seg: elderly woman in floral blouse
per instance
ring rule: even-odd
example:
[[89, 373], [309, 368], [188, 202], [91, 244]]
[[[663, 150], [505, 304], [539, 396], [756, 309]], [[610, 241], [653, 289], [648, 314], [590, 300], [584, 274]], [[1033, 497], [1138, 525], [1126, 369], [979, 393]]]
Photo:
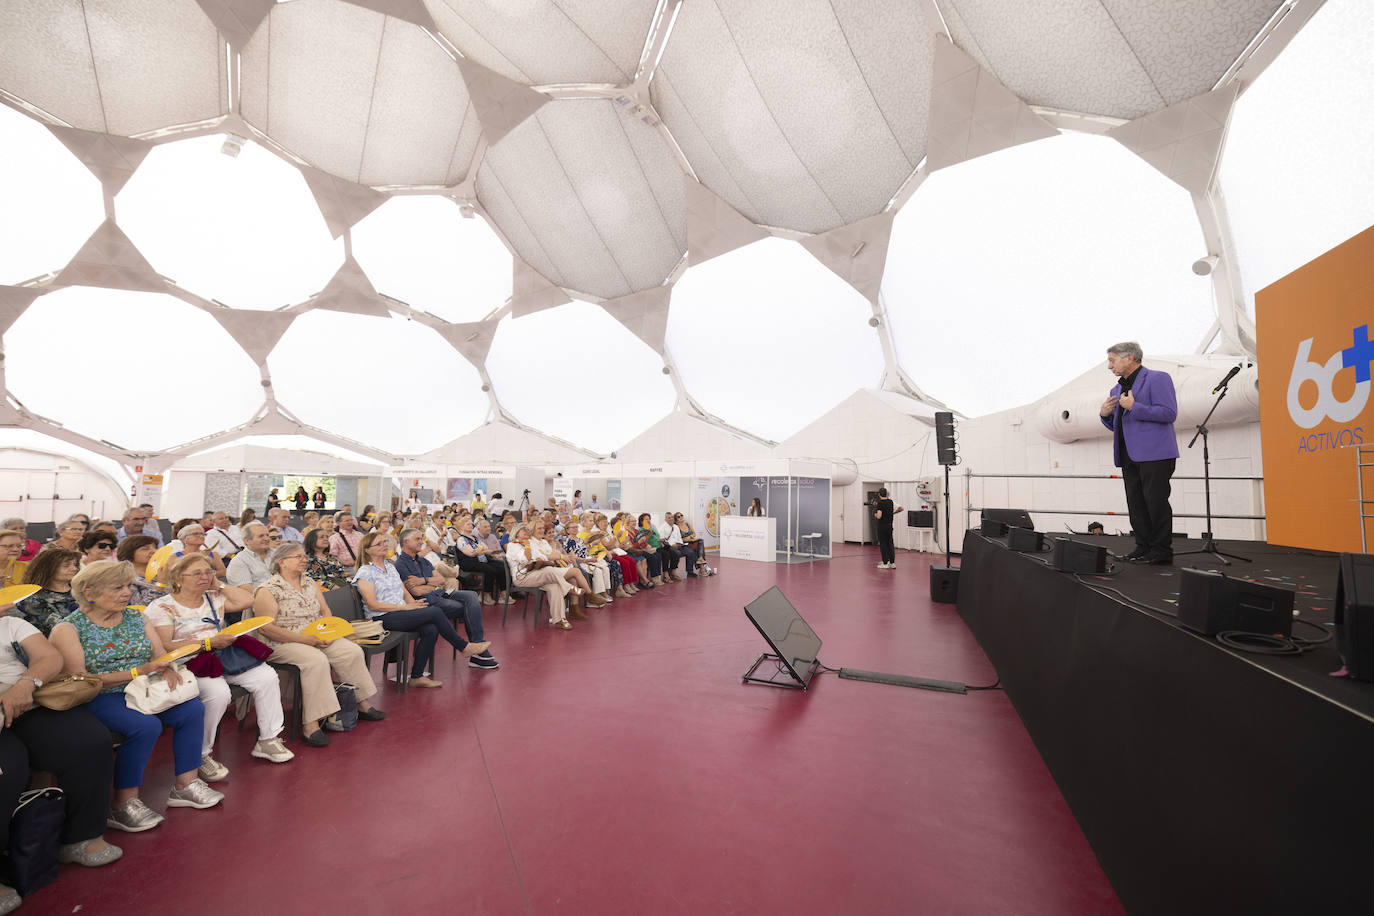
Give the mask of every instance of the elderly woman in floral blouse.
[[75, 551], [49, 547], [31, 561], [25, 573], [25, 583], [40, 586], [39, 591], [17, 603], [13, 612], [35, 626], [46, 638], [57, 623], [80, 607], [72, 596], [70, 584], [79, 569], [80, 554]]
[[269, 554], [267, 565], [271, 577], [256, 590], [252, 614], [256, 617], [269, 617], [274, 621], [256, 631], [255, 636], [275, 649], [269, 661], [293, 665], [300, 669], [305, 742], [314, 748], [328, 746], [329, 740], [319, 723], [338, 712], [340, 708], [330, 674], [331, 668], [339, 675], [340, 681], [353, 684], [361, 720], [378, 721], [385, 718], [384, 712], [370, 705], [369, 698], [377, 693], [362, 650], [356, 643], [344, 638], [327, 642], [303, 631], [307, 625], [324, 616], [329, 616], [319, 586], [306, 575], [307, 557], [302, 543], [283, 543]]

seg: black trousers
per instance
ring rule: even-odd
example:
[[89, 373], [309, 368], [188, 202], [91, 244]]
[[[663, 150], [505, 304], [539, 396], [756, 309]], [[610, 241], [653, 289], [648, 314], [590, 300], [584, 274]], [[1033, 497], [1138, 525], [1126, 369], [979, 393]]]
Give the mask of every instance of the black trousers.
[[873, 529], [875, 538], [880, 548], [881, 563], [895, 563], [895, 549], [893, 537], [893, 528], [891, 524], [883, 525], [875, 522]]
[[1128, 460], [1121, 466], [1131, 524], [1138, 550], [1172, 556], [1172, 510], [1169, 500], [1171, 492], [1171, 478], [1176, 466], [1176, 459], [1135, 462]]
[[20, 793], [26, 789], [31, 769], [54, 773], [65, 797], [65, 819], [61, 835], [63, 844], [93, 839], [104, 834], [110, 802], [114, 761], [109, 730], [83, 705], [63, 712], [35, 706], [0, 731], [0, 808], [4, 813], [0, 820], [0, 844], [7, 843], [10, 816]]
[[494, 597], [505, 584], [501, 569], [505, 566], [504, 562], [498, 563], [490, 560], [484, 562], [474, 557], [468, 557], [459, 551], [457, 559], [458, 568], [464, 571], [482, 575], [481, 590]]

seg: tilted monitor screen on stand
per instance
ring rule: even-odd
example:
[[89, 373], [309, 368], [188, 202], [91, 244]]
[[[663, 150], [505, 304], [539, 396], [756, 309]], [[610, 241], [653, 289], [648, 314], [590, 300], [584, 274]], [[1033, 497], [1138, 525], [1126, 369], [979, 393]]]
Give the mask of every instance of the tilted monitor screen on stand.
[[[777, 586], [774, 586], [745, 606], [746, 614], [773, 651], [760, 656], [742, 678], [750, 682], [805, 689], [815, 672], [822, 641], [801, 616]], [[754, 673], [765, 661], [773, 660], [778, 666], [771, 677], [753, 677]]]

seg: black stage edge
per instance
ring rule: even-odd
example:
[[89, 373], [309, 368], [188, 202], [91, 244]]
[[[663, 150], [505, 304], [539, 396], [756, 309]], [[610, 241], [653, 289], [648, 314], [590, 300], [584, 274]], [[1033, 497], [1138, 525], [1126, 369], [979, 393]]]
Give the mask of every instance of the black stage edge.
[[[1176, 610], [1179, 568], [1219, 569], [1218, 562], [1202, 554], [1177, 567], [1127, 567], [1116, 576], [1074, 576], [1046, 566], [1049, 554], [1015, 554], [1000, 540], [971, 531], [965, 535], [958, 610], [986, 653], [1126, 909], [1133, 914], [1374, 913], [1374, 685], [1326, 676], [1341, 665], [1333, 641], [1299, 658], [1246, 655], [1184, 629], [1166, 614], [1137, 608], [1109, 593], [1097, 594], [1087, 586], [1110, 586], [1166, 612]], [[1303, 619], [1330, 622], [1337, 575], [1337, 557], [1248, 542], [1230, 545], [1255, 561], [1240, 572], [1265, 584], [1301, 586], [1297, 606]], [[1124, 554], [1135, 545], [1125, 539], [1078, 537]]]

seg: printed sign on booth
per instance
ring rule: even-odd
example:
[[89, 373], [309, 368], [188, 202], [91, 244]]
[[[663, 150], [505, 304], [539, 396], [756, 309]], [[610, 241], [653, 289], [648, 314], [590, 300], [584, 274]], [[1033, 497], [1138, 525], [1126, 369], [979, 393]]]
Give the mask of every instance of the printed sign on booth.
[[[1374, 314], [1374, 231], [1372, 227], [1256, 293], [1256, 310], [1267, 539], [1272, 543], [1323, 550], [1357, 552], [1361, 550], [1360, 514], [1357, 494], [1356, 453], [1374, 431], [1371, 372], [1374, 367], [1374, 342], [1370, 338], [1370, 319]], [[1374, 525], [1366, 533], [1374, 540]], [[1365, 478], [1367, 492], [1373, 480]]]

